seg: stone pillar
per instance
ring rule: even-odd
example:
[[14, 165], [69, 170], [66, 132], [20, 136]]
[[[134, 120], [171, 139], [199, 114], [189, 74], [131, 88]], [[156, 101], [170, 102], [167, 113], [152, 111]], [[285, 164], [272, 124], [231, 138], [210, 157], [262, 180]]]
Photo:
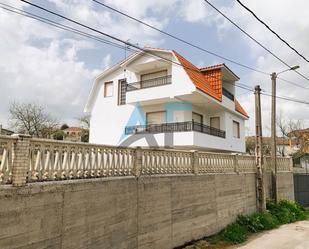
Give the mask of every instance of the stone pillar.
[[193, 152], [192, 150], [192, 171], [194, 174], [198, 174], [199, 172], [199, 164], [198, 157], [199, 159], [198, 151], [194, 150]]
[[239, 174], [239, 168], [238, 161], [238, 157], [239, 156], [235, 155], [233, 157], [234, 168], [234, 172], [238, 174]]
[[142, 163], [142, 151], [141, 147], [136, 147], [134, 155], [134, 160], [133, 171], [133, 175], [137, 177], [139, 177], [141, 175]]
[[11, 135], [17, 139], [13, 146], [13, 153], [12, 174], [12, 184], [17, 187], [26, 185], [26, 181], [27, 173], [29, 165], [29, 154], [30, 140], [31, 136], [27, 135], [23, 135], [15, 134]]

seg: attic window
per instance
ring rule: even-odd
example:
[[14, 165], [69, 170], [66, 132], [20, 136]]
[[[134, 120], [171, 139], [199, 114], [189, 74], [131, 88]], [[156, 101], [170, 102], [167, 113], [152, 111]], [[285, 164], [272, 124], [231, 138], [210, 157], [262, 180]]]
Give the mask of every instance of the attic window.
[[112, 97], [113, 95], [113, 82], [106, 82], [104, 85], [104, 97]]

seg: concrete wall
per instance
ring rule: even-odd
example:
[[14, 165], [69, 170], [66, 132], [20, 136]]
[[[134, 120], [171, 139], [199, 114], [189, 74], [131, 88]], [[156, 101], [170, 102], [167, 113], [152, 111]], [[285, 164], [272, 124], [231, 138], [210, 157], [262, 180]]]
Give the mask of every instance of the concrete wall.
[[[136, 178], [132, 177], [106, 178], [86, 180], [79, 180], [29, 184], [21, 188], [15, 188], [11, 186], [0, 186], [0, 249], [18, 249], [23, 248], [32, 249], [43, 248], [81, 249], [112, 248], [167, 249], [181, 245], [185, 242], [215, 233], [231, 222], [241, 213], [250, 213], [256, 210], [256, 195], [255, 174], [232, 174], [153, 176]], [[285, 182], [278, 186], [282, 196], [289, 198], [294, 198], [292, 173], [280, 173], [279, 179]]]

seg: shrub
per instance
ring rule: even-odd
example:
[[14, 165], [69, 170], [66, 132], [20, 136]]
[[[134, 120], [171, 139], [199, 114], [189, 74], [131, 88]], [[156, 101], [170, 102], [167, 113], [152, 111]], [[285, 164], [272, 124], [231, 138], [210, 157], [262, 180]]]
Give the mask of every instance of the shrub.
[[307, 215], [305, 210], [301, 205], [296, 202], [287, 200], [282, 200], [277, 204], [273, 201], [268, 201], [267, 204], [267, 208], [272, 215], [277, 218], [280, 224], [284, 224], [306, 219]]
[[279, 222], [278, 221], [278, 220], [269, 213], [268, 212], [264, 212], [262, 213], [257, 213], [250, 215], [240, 215], [237, 220], [237, 223], [241, 225], [246, 227], [248, 231], [252, 232], [256, 232], [264, 230], [269, 230], [277, 227]]
[[246, 227], [236, 222], [229, 225], [223, 230], [221, 235], [223, 239], [234, 244], [242, 243], [243, 242], [247, 239], [248, 233], [248, 231]]

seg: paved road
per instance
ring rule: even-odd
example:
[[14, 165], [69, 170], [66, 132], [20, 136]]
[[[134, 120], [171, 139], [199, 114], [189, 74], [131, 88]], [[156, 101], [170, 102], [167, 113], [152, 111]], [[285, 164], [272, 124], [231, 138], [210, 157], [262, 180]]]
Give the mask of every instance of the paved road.
[[309, 220], [303, 221], [281, 226], [279, 229], [272, 230], [261, 234], [254, 238], [249, 240], [248, 242], [242, 245], [232, 248], [245, 249], [309, 249]]

